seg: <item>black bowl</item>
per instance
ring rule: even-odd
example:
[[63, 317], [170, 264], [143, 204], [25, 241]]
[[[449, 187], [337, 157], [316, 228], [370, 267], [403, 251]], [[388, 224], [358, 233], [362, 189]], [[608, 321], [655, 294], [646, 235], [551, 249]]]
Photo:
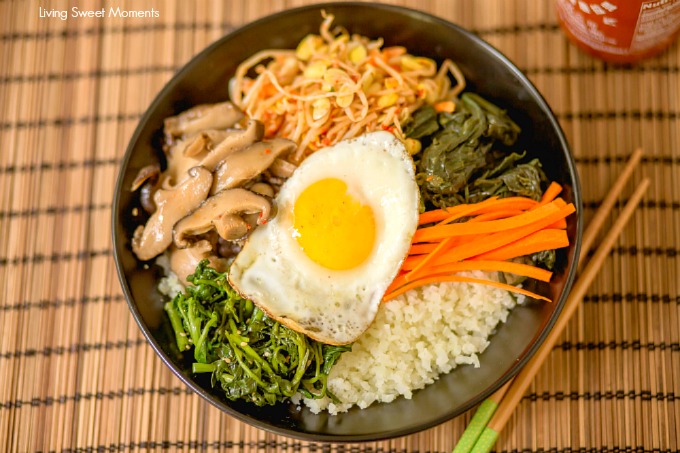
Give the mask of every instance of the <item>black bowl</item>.
[[[140, 121], [124, 157], [117, 183], [113, 205], [113, 235], [115, 258], [122, 287], [132, 313], [147, 339], [161, 358], [183, 382], [216, 407], [245, 422], [272, 432], [306, 440], [351, 442], [385, 439], [410, 434], [437, 425], [462, 413], [482, 401], [518, 372], [540, 345], [559, 314], [574, 279], [582, 228], [581, 201], [575, 165], [562, 131], [548, 105], [527, 78], [504, 56], [480, 38], [457, 26], [425, 13], [393, 6], [364, 3], [340, 3], [309, 6], [272, 15], [245, 26], [217, 41], [195, 57], [163, 88]], [[530, 157], [540, 157], [548, 176], [564, 186], [563, 198], [575, 204], [578, 212], [567, 220], [571, 246], [558, 254], [557, 270], [550, 284], [539, 287], [538, 291], [552, 298], [554, 303], [531, 303], [514, 309], [507, 322], [499, 327], [486, 351], [480, 355], [481, 367], [461, 366], [426, 388], [416, 392], [411, 400], [402, 399], [386, 404], [376, 404], [364, 410], [356, 409], [336, 416], [314, 415], [306, 409], [299, 410], [292, 403], [263, 408], [246, 403], [227, 401], [209, 382], [192, 376], [189, 363], [179, 356], [162, 307], [163, 299], [156, 289], [161, 271], [136, 260], [130, 249], [130, 238], [136, 224], [130, 213], [139, 202], [138, 195], [128, 189], [139, 169], [157, 160], [160, 153], [159, 141], [162, 133], [163, 119], [196, 104], [221, 101], [228, 98], [228, 81], [239, 63], [257, 51], [267, 48], [293, 48], [307, 33], [318, 33], [322, 9], [335, 15], [335, 24], [341, 24], [351, 31], [374, 38], [383, 37], [387, 45], [403, 45], [413, 54], [439, 59], [449, 58], [457, 63], [467, 78], [469, 90], [479, 93], [506, 109], [522, 128], [519, 146], [526, 149]]]

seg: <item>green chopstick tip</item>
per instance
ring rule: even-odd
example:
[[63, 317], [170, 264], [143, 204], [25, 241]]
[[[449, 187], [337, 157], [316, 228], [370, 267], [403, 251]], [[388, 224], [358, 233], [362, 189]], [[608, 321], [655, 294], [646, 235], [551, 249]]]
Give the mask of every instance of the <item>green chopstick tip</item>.
[[470, 453], [473, 449], [480, 436], [486, 427], [487, 424], [495, 412], [499, 404], [491, 400], [487, 399], [482, 402], [475, 413], [466, 429], [453, 450], [453, 453]]
[[474, 446], [471, 451], [471, 453], [489, 453], [493, 448], [499, 435], [497, 431], [489, 427], [486, 427], [479, 437], [479, 438]]

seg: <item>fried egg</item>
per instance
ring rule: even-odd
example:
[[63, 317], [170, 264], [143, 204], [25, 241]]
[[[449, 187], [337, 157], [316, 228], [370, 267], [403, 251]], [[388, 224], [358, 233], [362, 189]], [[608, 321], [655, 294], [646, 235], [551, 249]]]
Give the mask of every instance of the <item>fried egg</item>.
[[415, 179], [414, 164], [401, 142], [392, 133], [380, 131], [367, 134], [318, 151], [307, 158], [283, 185], [275, 200], [278, 212], [274, 218], [254, 231], [231, 265], [229, 276], [230, 283], [242, 296], [251, 300], [270, 316], [287, 326], [321, 342], [337, 345], [352, 343], [369, 327], [375, 317], [385, 291], [398, 272], [407, 253], [418, 222], [419, 191]]

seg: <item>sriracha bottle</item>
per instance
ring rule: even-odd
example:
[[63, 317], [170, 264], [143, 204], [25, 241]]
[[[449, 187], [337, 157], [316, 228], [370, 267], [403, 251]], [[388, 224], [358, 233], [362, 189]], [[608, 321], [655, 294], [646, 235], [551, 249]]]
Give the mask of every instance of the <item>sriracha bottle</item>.
[[561, 26], [569, 38], [580, 47], [600, 59], [614, 63], [632, 63], [659, 53], [672, 43], [680, 30], [680, 0], [556, 0], [557, 16]]

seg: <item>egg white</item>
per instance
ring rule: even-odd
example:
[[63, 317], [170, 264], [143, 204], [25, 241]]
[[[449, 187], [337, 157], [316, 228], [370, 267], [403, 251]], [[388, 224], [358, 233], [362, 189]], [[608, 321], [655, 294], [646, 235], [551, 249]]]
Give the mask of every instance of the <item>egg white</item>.
[[[286, 325], [324, 343], [333, 344], [349, 344], [369, 327], [374, 318], [385, 291], [396, 275], [407, 253], [418, 222], [419, 191], [416, 182], [413, 162], [400, 141], [390, 133], [381, 131], [367, 134], [318, 151], [306, 159], [283, 185], [275, 201], [278, 212], [274, 218], [253, 232], [231, 266], [229, 277], [230, 282], [241, 295], [250, 299], [269, 315]], [[313, 183], [326, 178], [336, 178], [345, 182], [352, 197], [371, 207], [374, 215], [376, 231], [374, 246], [368, 258], [357, 267], [347, 270], [332, 270], [318, 264], [308, 257], [297, 242], [293, 214], [295, 202], [300, 194]]]

